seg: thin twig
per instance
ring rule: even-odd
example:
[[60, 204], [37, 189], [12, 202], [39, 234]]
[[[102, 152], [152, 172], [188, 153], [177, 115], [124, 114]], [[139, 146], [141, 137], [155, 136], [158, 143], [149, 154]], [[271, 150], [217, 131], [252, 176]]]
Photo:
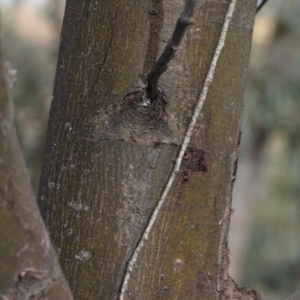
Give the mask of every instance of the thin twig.
[[264, 5], [265, 5], [268, 0], [262, 0], [258, 7], [257, 6], [256, 13], [258, 13], [261, 9]]
[[157, 82], [162, 73], [166, 71], [168, 67], [167, 65], [174, 56], [176, 52], [189, 25], [193, 24], [192, 20], [195, 4], [195, 0], [186, 0], [184, 10], [181, 15], [177, 22], [176, 26], [173, 33], [164, 50], [160, 57], [153, 67], [147, 78], [148, 83], [147, 90], [148, 97], [152, 102], [156, 98], [157, 94], [158, 86]]
[[190, 141], [196, 122], [207, 96], [208, 91], [213, 80], [218, 60], [225, 44], [225, 41], [228, 30], [229, 25], [236, 5], [236, 0], [231, 0], [223, 25], [219, 40], [207, 75], [201, 92], [188, 128], [184, 137], [182, 145], [174, 167], [163, 192], [161, 197], [156, 206], [144, 231], [142, 236], [129, 261], [127, 267], [125, 274], [124, 279], [121, 290], [120, 300], [124, 300], [125, 294], [127, 290], [129, 279], [137, 261], [138, 255], [148, 239], [149, 235], [161, 209], [166, 200], [169, 191], [180, 169], [184, 154]]

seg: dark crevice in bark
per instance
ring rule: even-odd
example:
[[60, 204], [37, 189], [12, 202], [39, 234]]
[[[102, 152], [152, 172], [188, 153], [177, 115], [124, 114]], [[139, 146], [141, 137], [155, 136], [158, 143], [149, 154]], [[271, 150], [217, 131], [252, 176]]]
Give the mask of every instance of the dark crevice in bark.
[[113, 42], [115, 35], [116, 26], [117, 14], [118, 16], [117, 9], [118, 4], [117, 6], [118, 1], [116, 1], [115, 5], [115, 9], [114, 14], [112, 19], [110, 29], [111, 27], [110, 35], [110, 39], [109, 39], [107, 47], [102, 60], [99, 65], [99, 72], [95, 79], [94, 89], [94, 93], [97, 93], [97, 88], [98, 90], [101, 75], [104, 68], [104, 66], [107, 61], [110, 51], [112, 47]]
[[[151, 67], [155, 64], [159, 50], [160, 38], [160, 34], [163, 26], [164, 16], [163, 1], [161, 0], [152, 0], [152, 8], [148, 10], [148, 11], [150, 26], [148, 44], [147, 51], [144, 63], [143, 70], [143, 74], [141, 75], [145, 76], [150, 71]], [[143, 79], [146, 81], [146, 78]]]

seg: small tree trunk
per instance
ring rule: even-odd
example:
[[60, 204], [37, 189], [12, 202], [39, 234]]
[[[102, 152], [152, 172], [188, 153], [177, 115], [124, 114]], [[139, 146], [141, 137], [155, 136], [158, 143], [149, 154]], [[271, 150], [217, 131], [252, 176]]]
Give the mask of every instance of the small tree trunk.
[[0, 39], [0, 170], [0, 265], [0, 299], [47, 299], [51, 300], [64, 299], [74, 299], [63, 276], [38, 209], [30, 184], [28, 174], [24, 163], [13, 120], [12, 106], [12, 102], [10, 98], [10, 91], [13, 80], [12, 79], [13, 72], [4, 61], [2, 54], [1, 36]]
[[131, 272], [127, 267], [147, 225], [152, 212], [166, 186], [185, 133], [204, 83], [217, 44], [230, 1], [210, 2], [196, 9], [195, 21], [170, 67], [160, 80], [161, 92], [150, 108], [142, 105], [143, 82], [172, 32], [183, 5], [182, 1], [141, 1], [137, 0], [87, 1], [68, 0], [66, 6], [53, 99], [51, 109], [44, 162], [39, 195], [39, 204], [64, 271], [76, 299], [118, 299], [126, 274], [130, 275], [123, 299], [232, 299], [237, 291], [227, 274], [227, 237], [231, 207], [231, 195], [236, 169], [242, 109], [256, 1], [239, 0], [229, 29], [228, 34], [205, 105], [195, 127], [180, 170], [149, 236], [140, 252], [134, 268]]

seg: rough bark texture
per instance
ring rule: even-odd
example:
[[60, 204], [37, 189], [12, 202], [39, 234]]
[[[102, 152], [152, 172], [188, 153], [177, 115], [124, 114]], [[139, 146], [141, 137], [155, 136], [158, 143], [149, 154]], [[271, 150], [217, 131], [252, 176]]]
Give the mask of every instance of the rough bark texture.
[[[142, 83], [171, 34], [183, 6], [183, 1], [140, 0], [82, 1], [68, 0], [66, 7], [53, 100], [51, 109], [44, 162], [39, 195], [39, 204], [64, 271], [76, 299], [117, 299], [124, 277], [127, 262], [136, 246], [166, 183], [200, 92], [217, 44], [229, 1], [207, 1], [201, 8], [197, 7], [194, 25], [190, 29], [176, 57], [160, 81], [161, 95], [150, 108], [141, 105]], [[239, 0], [231, 23], [225, 47], [219, 61], [215, 77], [180, 171], [145, 246], [142, 250], [130, 279], [126, 298], [138, 300], [151, 299], [236, 299], [227, 272], [227, 236], [230, 214], [232, 188], [235, 176], [240, 125], [256, 1]]]
[[0, 284], [0, 299], [7, 300], [46, 299], [73, 299], [70, 291], [61, 271], [45, 227], [31, 189], [29, 178], [22, 156], [13, 121], [12, 102], [10, 98], [10, 91], [13, 81], [13, 71], [9, 67], [8, 63], [3, 62], [1, 39], [0, 37], [0, 171]]

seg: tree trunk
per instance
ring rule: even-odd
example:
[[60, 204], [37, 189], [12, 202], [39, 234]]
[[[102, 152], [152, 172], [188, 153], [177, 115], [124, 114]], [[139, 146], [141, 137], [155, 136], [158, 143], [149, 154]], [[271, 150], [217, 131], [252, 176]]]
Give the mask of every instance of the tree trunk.
[[22, 155], [13, 121], [12, 102], [10, 98], [10, 92], [13, 82], [13, 71], [3, 59], [2, 52], [1, 35], [0, 38], [0, 170], [0, 265], [0, 298], [4, 300], [35, 299], [47, 299], [51, 300], [64, 299], [68, 300], [73, 298], [60, 268], [39, 211], [30, 185], [29, 178]]
[[[161, 79], [159, 97], [149, 106], [142, 106], [143, 84], [147, 75], [170, 36], [183, 7], [182, 1], [142, 0], [81, 1], [69, 0], [66, 6], [53, 99], [51, 108], [44, 161], [38, 202], [65, 274], [76, 299], [188, 299], [242, 299], [244, 291], [238, 291], [227, 273], [228, 262], [227, 237], [231, 207], [231, 195], [236, 169], [242, 109], [256, 1], [238, 1], [228, 32], [225, 46], [218, 62], [213, 82], [185, 153], [181, 167], [158, 214], [148, 238], [143, 238], [151, 216], [165, 189], [201, 91], [215, 51], [230, 1], [198, 3], [194, 22], [170, 66]], [[142, 246], [135, 261], [133, 253]], [[254, 291], [247, 299], [257, 299]]]

